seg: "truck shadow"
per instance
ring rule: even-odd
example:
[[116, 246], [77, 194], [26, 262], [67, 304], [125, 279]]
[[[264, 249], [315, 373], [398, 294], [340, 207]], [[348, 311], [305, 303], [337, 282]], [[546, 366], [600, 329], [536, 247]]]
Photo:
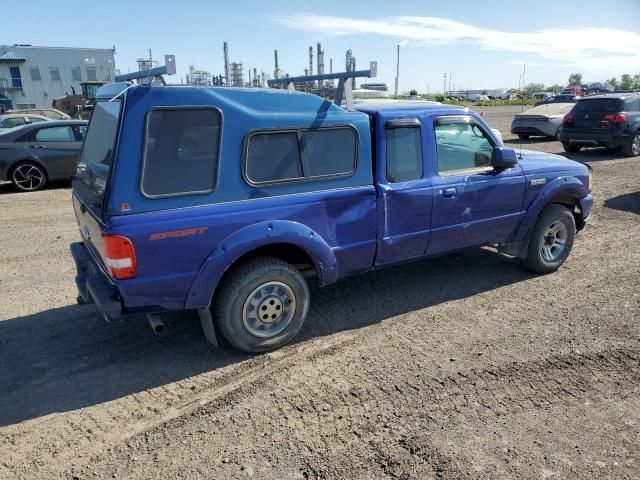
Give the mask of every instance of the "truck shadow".
[[577, 153], [571, 153], [559, 152], [559, 154], [564, 156], [567, 158], [583, 163], [587, 163], [612, 160], [620, 160], [624, 158], [619, 150], [603, 148], [586, 148]]
[[604, 203], [605, 207], [617, 210], [638, 214], [640, 215], [640, 191], [637, 192], [629, 193], [606, 199]]
[[[59, 412], [70, 411], [98, 404], [248, 360], [252, 357], [228, 348], [215, 351], [204, 339], [198, 319], [190, 313], [174, 315], [166, 319], [168, 334], [158, 337], [153, 334], [144, 317], [134, 318], [118, 324], [106, 324], [92, 307], [72, 305], [0, 322], [0, 427]], [[366, 275], [342, 281], [335, 285], [315, 290], [309, 318], [295, 342], [378, 323], [389, 318], [442, 303], [463, 298], [526, 280], [533, 275], [520, 268], [516, 262], [487, 249], [479, 249], [370, 273]]]

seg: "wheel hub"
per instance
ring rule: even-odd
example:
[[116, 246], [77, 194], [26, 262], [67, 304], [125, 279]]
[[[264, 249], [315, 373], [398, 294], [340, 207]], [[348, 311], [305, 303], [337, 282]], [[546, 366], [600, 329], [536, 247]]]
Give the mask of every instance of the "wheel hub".
[[543, 259], [548, 262], [554, 262], [562, 255], [565, 249], [566, 242], [568, 235], [568, 231], [565, 225], [561, 222], [555, 222], [548, 227], [548, 228], [542, 239], [541, 252]]
[[260, 304], [258, 311], [258, 316], [262, 322], [267, 323], [272, 323], [277, 321], [281, 317], [282, 313], [282, 300], [275, 296], [268, 298]]
[[275, 281], [269, 281], [258, 286], [249, 294], [244, 304], [242, 314], [243, 325], [251, 335], [261, 338], [273, 337], [283, 332], [291, 322], [296, 310], [296, 299], [292, 289], [283, 282]]

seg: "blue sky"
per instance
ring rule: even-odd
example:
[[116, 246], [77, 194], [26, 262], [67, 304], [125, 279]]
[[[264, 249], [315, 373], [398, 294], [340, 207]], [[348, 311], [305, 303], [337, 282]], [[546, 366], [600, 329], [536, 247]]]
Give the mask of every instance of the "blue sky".
[[[150, 47], [157, 58], [166, 53], [175, 53], [179, 76], [184, 76], [189, 64], [216, 74], [223, 72], [222, 41], [228, 40], [231, 61], [242, 61], [246, 69], [252, 67], [273, 74], [273, 50], [278, 49], [281, 68], [290, 74], [301, 74], [308, 63], [308, 47], [322, 41], [328, 71], [329, 58], [333, 58], [335, 70], [343, 68], [345, 51], [350, 47], [357, 58], [359, 68], [364, 68], [370, 60], [378, 60], [378, 80], [394, 85], [396, 44], [401, 43], [400, 89], [443, 90], [443, 72], [453, 72], [450, 85], [459, 88], [517, 87], [522, 64], [526, 63], [526, 82], [564, 83], [571, 72], [582, 72], [586, 81], [596, 81], [627, 73], [640, 73], [640, 0], [603, 0], [517, 2], [456, 0], [452, 1], [385, 0], [349, 1], [254, 1], [200, 2], [192, 0], [153, 3], [125, 1], [70, 3], [32, 0], [26, 5], [4, 8], [0, 43], [26, 43], [36, 45], [116, 48], [116, 65], [123, 73], [136, 69], [135, 59], [146, 55]], [[69, 20], [76, 15], [83, 25], [73, 26]]]

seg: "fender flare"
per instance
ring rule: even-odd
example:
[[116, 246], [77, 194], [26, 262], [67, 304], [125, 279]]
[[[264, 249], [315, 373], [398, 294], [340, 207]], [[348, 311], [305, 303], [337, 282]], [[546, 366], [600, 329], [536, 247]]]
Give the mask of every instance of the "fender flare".
[[527, 209], [527, 212], [521, 221], [516, 233], [513, 238], [514, 242], [527, 240], [528, 236], [540, 213], [545, 206], [550, 203], [552, 198], [561, 193], [568, 194], [578, 202], [584, 195], [584, 186], [582, 182], [575, 177], [569, 176], [560, 176], [547, 183], [541, 191], [536, 196], [534, 200]]
[[332, 249], [322, 237], [312, 229], [300, 223], [286, 220], [275, 220], [257, 223], [243, 228], [233, 233], [220, 242], [202, 264], [189, 290], [185, 305], [186, 309], [204, 308], [210, 306], [213, 295], [221, 279], [231, 266], [243, 256], [258, 248], [274, 244], [292, 244], [304, 250], [313, 259], [321, 286], [336, 282], [338, 274], [336, 257]]

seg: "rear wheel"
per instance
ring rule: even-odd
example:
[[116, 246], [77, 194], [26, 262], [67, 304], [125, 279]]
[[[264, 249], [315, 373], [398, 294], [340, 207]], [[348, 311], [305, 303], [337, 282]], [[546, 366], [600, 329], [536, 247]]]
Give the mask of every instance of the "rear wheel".
[[520, 139], [528, 139], [530, 136], [530, 134], [522, 133], [518, 133], [520, 134], [517, 134]]
[[215, 306], [215, 320], [220, 331], [227, 341], [240, 350], [249, 353], [263, 352], [279, 348], [293, 339], [305, 321], [309, 309], [310, 297], [308, 285], [301, 273], [291, 265], [274, 257], [261, 257], [247, 261], [229, 274], [216, 295]]
[[41, 189], [46, 184], [46, 174], [43, 168], [37, 164], [30, 162], [23, 162], [13, 168], [10, 177], [13, 184], [18, 190], [25, 191], [33, 191]]
[[536, 222], [529, 241], [527, 256], [524, 260], [524, 264], [528, 269], [537, 273], [547, 273], [555, 271], [564, 263], [572, 248], [576, 232], [575, 220], [572, 213], [563, 205], [551, 204], [543, 209]]
[[562, 142], [563, 147], [566, 153], [576, 153], [580, 151], [581, 147], [579, 145], [568, 143], [570, 142]]
[[636, 132], [634, 136], [630, 139], [628, 143], [622, 147], [622, 154], [627, 157], [631, 157], [640, 155], [640, 132]]

